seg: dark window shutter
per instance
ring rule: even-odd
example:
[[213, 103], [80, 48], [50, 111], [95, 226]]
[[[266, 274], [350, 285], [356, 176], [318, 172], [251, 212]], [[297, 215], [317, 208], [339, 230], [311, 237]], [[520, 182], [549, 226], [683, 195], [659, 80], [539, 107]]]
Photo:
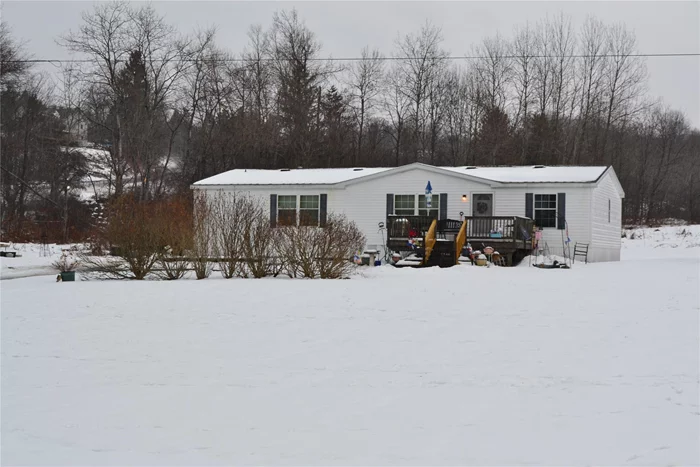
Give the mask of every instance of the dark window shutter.
[[439, 204], [440, 202], [439, 211], [439, 219], [447, 219], [447, 198], [448, 194], [446, 193], [441, 193], [439, 196]]
[[270, 227], [275, 228], [277, 224], [277, 195], [275, 194], [271, 194], [270, 197]]
[[394, 213], [394, 194], [387, 194], [386, 203], [386, 212], [387, 218]]
[[320, 220], [319, 225], [322, 227], [326, 226], [327, 220], [327, 194], [321, 194], [320, 197], [320, 210], [319, 214]]
[[557, 198], [557, 204], [558, 202], [557, 209], [558, 215], [557, 224], [557, 228], [561, 230], [565, 229], [566, 219], [566, 193], [558, 193]]
[[525, 202], [525, 217], [532, 219], [534, 219], [534, 198], [533, 193], [526, 193]]

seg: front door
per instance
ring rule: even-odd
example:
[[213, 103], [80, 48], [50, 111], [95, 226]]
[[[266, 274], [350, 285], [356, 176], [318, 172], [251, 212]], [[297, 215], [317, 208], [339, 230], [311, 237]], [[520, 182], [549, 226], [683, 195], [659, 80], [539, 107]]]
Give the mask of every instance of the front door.
[[472, 216], [477, 217], [491, 217], [493, 214], [493, 194], [473, 194], [472, 212]]
[[493, 194], [473, 194], [472, 199], [472, 214], [473, 218], [471, 224], [471, 235], [474, 237], [479, 237], [483, 238], [488, 237], [492, 227], [493, 203]]

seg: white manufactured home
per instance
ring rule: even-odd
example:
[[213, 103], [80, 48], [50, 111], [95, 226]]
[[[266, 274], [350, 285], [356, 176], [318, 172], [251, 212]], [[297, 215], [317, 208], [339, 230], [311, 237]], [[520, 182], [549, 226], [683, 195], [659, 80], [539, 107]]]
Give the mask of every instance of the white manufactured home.
[[385, 250], [387, 246], [386, 226], [391, 219], [403, 216], [425, 216], [440, 219], [473, 219], [477, 221], [512, 217], [532, 219], [541, 232], [541, 242], [546, 242], [552, 251], [561, 251], [563, 239], [570, 240], [571, 248], [576, 243], [589, 245], [588, 262], [620, 260], [621, 236], [621, 204], [625, 194], [612, 167], [560, 167], [538, 166], [504, 167], [439, 167], [418, 163], [393, 168], [288, 169], [274, 170], [235, 169], [197, 182], [191, 188], [207, 192], [224, 191], [245, 192], [262, 199], [270, 212], [270, 221], [273, 226], [295, 223], [322, 226], [328, 213], [342, 213], [357, 224], [367, 238], [367, 249]]

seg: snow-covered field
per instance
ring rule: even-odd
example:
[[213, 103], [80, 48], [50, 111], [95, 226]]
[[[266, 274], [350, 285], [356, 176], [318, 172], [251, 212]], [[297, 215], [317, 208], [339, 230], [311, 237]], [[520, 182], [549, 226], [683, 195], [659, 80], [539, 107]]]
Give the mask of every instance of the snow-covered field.
[[48, 244], [44, 250], [40, 244], [14, 244], [5, 249], [8, 251], [15, 251], [19, 256], [14, 258], [0, 257], [0, 279], [12, 279], [43, 275], [54, 275], [58, 274], [58, 270], [52, 267], [52, 263], [59, 259], [64, 249], [70, 249], [71, 245]]
[[[2, 316], [2, 465], [459, 465], [697, 465], [700, 461], [699, 355], [700, 259], [700, 228], [690, 227], [693, 235], [685, 236], [675, 227], [646, 231], [624, 242], [623, 262], [574, 266], [571, 270], [457, 267], [449, 269], [366, 268], [351, 280], [338, 281], [270, 279], [157, 282], [100, 281], [56, 283], [52, 275], [0, 281]], [[4, 279], [10, 263], [27, 257], [1, 260]]]
[[657, 228], [629, 229], [624, 231], [627, 238], [623, 238], [623, 244], [622, 255], [623, 259], [633, 259], [660, 258], [672, 256], [687, 256], [700, 251], [700, 225], [682, 226], [677, 226]]

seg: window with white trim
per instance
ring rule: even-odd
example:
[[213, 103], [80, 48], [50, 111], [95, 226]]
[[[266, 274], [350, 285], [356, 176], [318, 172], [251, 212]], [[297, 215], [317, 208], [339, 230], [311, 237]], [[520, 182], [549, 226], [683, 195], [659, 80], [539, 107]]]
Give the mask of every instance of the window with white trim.
[[534, 220], [536, 225], [543, 228], [549, 228], [547, 227], [556, 228], [557, 226], [557, 194], [534, 194]]
[[399, 215], [415, 215], [415, 195], [394, 195], [394, 214]]
[[300, 195], [299, 210], [299, 225], [312, 226], [319, 226], [319, 195]]
[[427, 208], [427, 198], [425, 194], [415, 195], [417, 194], [412, 194], [408, 195], [394, 195], [394, 215], [413, 216], [413, 215], [430, 216], [437, 219], [439, 214], [439, 195], [432, 195], [431, 200], [431, 207]]
[[320, 222], [320, 195], [278, 195], [277, 200], [277, 223], [281, 226], [295, 225], [308, 226], [318, 226]]
[[439, 195], [432, 195], [431, 200], [431, 206], [429, 209], [427, 206], [427, 198], [424, 194], [422, 195], [418, 195], [418, 215], [425, 216], [429, 216], [437, 219], [439, 211], [438, 207], [439, 203]]
[[289, 225], [297, 225], [297, 195], [279, 195], [277, 203], [278, 210], [277, 215], [278, 221], [278, 225], [284, 226]]

